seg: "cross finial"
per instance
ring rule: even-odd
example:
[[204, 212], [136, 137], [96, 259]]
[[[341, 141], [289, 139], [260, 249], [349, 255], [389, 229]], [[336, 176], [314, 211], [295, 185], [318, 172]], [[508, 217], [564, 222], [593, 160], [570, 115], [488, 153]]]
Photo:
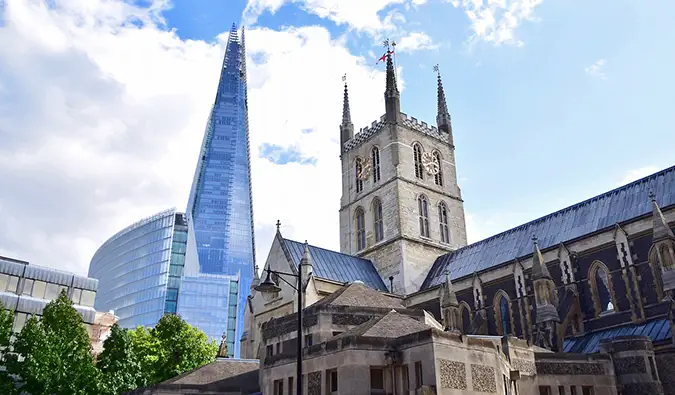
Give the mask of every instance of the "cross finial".
[[437, 76], [440, 77], [440, 72], [439, 65], [437, 64], [433, 66], [433, 71], [436, 72]]
[[342, 79], [342, 81], [346, 83], [347, 78], [347, 74], [345, 74], [347, 73], [343, 74]]
[[277, 220], [276, 224], [276, 228], [278, 232], [280, 229], [281, 224], [280, 220]]
[[650, 191], [649, 193], [649, 197], [652, 202], [655, 202], [656, 201], [656, 197], [653, 191]]

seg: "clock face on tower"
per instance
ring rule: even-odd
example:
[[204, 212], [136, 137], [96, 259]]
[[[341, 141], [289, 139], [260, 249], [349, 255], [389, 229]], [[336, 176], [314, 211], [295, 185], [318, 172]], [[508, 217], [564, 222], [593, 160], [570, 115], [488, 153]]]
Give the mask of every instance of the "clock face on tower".
[[440, 169], [440, 164], [437, 157], [435, 157], [431, 152], [425, 152], [422, 156], [422, 164], [426, 172], [430, 175], [435, 175], [439, 173]]
[[372, 166], [371, 162], [369, 158], [357, 158], [358, 169], [357, 174], [358, 179], [363, 180], [367, 180], [370, 175], [370, 171], [371, 173]]

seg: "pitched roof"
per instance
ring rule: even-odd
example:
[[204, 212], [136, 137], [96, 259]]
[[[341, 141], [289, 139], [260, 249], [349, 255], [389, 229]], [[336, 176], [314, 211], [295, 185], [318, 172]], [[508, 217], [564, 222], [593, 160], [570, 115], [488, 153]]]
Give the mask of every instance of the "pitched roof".
[[[309, 251], [313, 261], [313, 274], [318, 277], [343, 283], [347, 283], [355, 281], [360, 281], [372, 288], [382, 291], [387, 291], [387, 288], [371, 261], [346, 254], [341, 253], [310, 245], [309, 246]], [[304, 251], [304, 243], [282, 238], [283, 243], [289, 252], [294, 265], [298, 267]]]
[[591, 354], [599, 352], [600, 341], [606, 339], [614, 338], [620, 336], [645, 336], [649, 337], [651, 341], [655, 343], [672, 339], [672, 333], [669, 321], [666, 317], [640, 324], [630, 324], [615, 328], [593, 332], [580, 337], [566, 339], [563, 348], [564, 352]]
[[574, 239], [611, 227], [615, 224], [652, 213], [652, 204], [649, 198], [649, 192], [653, 191], [661, 207], [675, 205], [675, 165], [641, 179], [517, 227], [441, 256], [436, 259], [421, 288], [425, 289], [441, 284], [444, 280], [444, 270], [451, 270], [451, 279], [455, 280], [532, 254], [531, 239], [534, 234], [538, 239], [539, 247], [544, 250]]
[[433, 328], [411, 317], [392, 310], [392, 311], [383, 316], [374, 317], [368, 321], [337, 336], [340, 337], [357, 336], [370, 337], [376, 337], [393, 339]]
[[259, 369], [259, 360], [245, 360], [224, 358], [220, 358], [208, 364], [163, 382], [162, 384], [188, 385], [192, 384], [203, 385], [217, 382], [230, 377], [238, 376], [238, 375]]
[[329, 305], [334, 306], [361, 307], [366, 308], [389, 308], [393, 309], [397, 308], [401, 309], [405, 308], [401, 299], [393, 296], [389, 296], [384, 294], [380, 291], [371, 288], [362, 283], [354, 282], [341, 288], [312, 305], [316, 308]]

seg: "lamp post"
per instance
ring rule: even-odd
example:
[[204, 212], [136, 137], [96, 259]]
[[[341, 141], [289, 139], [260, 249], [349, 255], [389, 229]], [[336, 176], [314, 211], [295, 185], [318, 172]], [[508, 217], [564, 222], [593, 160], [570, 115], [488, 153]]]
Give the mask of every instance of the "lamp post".
[[[303, 384], [302, 381], [302, 352], [303, 348], [302, 341], [302, 290], [303, 286], [302, 281], [302, 268], [303, 262], [301, 262], [297, 274], [274, 271], [266, 268], [267, 274], [264, 281], [253, 288], [261, 293], [264, 299], [268, 301], [272, 299], [276, 293], [280, 292], [281, 288], [269, 277], [272, 273], [277, 275], [277, 277], [286, 283], [291, 287], [297, 291], [297, 301], [298, 305], [297, 318], [297, 357], [296, 362], [297, 366], [296, 375], [296, 382], [297, 386], [296, 395], [302, 395]], [[297, 287], [284, 279], [283, 275], [294, 277], [298, 279]]]

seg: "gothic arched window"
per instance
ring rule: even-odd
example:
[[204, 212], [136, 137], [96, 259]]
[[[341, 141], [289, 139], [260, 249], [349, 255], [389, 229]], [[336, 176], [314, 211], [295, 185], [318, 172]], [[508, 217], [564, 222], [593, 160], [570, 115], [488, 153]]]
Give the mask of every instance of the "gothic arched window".
[[613, 293], [613, 289], [609, 270], [601, 261], [595, 261], [591, 266], [589, 273], [589, 279], [592, 287], [594, 303], [596, 311], [596, 316], [605, 313], [615, 311], [615, 301]]
[[433, 157], [435, 162], [438, 163], [439, 169], [438, 167], [438, 171], [434, 176], [434, 180], [435, 184], [439, 186], [443, 186], [443, 180], [442, 163], [440, 154], [437, 150], [433, 152]]
[[663, 270], [668, 270], [672, 269], [675, 265], [675, 264], [672, 259], [669, 247], [670, 246], [665, 243], [663, 243], [660, 247], [660, 259]]
[[357, 158], [355, 162], [355, 172], [356, 192], [358, 193], [362, 191], [363, 189], [363, 181], [360, 177], [362, 172], [362, 165], [361, 158]]
[[380, 173], [380, 159], [379, 148], [377, 147], [373, 147], [371, 153], [372, 159], [373, 181], [375, 183], [377, 183], [380, 179], [381, 178]]
[[423, 179], [424, 169], [423, 170], [422, 157], [422, 148], [420, 144], [416, 142], [413, 146], [414, 162], [414, 166], [415, 174], [416, 178]]
[[502, 295], [499, 300], [499, 307], [502, 335], [506, 335], [511, 333], [510, 317], [510, 313], [509, 302], [506, 297]]
[[425, 237], [429, 237], [430, 234], [429, 229], [428, 206], [427, 198], [423, 195], [419, 195], [418, 200], [419, 222], [421, 236]]
[[380, 200], [376, 198], [373, 201], [373, 221], [375, 238], [375, 242], [380, 242], [383, 238], [383, 219], [382, 204]]
[[460, 305], [460, 312], [462, 333], [467, 333], [470, 325], [471, 323], [471, 316], [470, 307], [464, 302], [463, 301]]
[[440, 202], [438, 207], [439, 215], [439, 223], [441, 238], [441, 242], [446, 243], [450, 243], [449, 233], [448, 218], [448, 212], [447, 207], [444, 202]]
[[357, 207], [355, 214], [356, 230], [357, 248], [357, 252], [365, 248], [366, 244], [365, 219], [365, 215], [364, 211], [361, 207]]

